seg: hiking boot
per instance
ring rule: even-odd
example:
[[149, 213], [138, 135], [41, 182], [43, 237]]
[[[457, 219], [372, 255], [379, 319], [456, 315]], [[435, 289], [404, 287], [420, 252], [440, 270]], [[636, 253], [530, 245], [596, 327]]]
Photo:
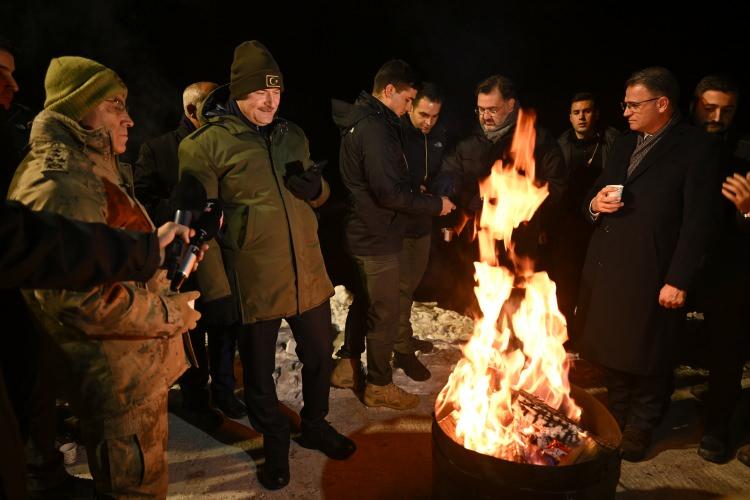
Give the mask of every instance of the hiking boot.
[[396, 352], [394, 352], [393, 363], [393, 368], [401, 368], [407, 376], [416, 381], [424, 381], [429, 379], [431, 375], [430, 371], [421, 363], [414, 353], [405, 354]]
[[226, 416], [233, 419], [239, 419], [247, 416], [247, 409], [245, 403], [234, 395], [232, 392], [231, 394], [214, 395], [213, 402], [214, 407], [222, 412]]
[[738, 449], [737, 454], [737, 459], [746, 466], [750, 467], [750, 444], [746, 444]]
[[418, 395], [408, 393], [399, 387], [392, 383], [384, 386], [380, 386], [368, 383], [365, 389], [363, 401], [366, 406], [373, 407], [378, 407], [382, 406], [398, 410], [406, 410], [414, 408], [419, 404], [420, 399]]
[[623, 433], [621, 448], [621, 455], [623, 459], [632, 462], [637, 462], [643, 460], [651, 443], [652, 435], [652, 431], [640, 429], [627, 425]]
[[301, 435], [297, 442], [304, 448], [321, 450], [327, 456], [332, 459], [339, 460], [345, 460], [356, 451], [356, 446], [354, 442], [334, 429], [325, 419], [322, 424], [313, 428], [307, 429], [303, 427]]
[[705, 434], [702, 438], [699, 446], [697, 452], [699, 456], [708, 461], [716, 463], [722, 463], [728, 460], [728, 445], [727, 441], [714, 434]]
[[433, 351], [433, 343], [427, 340], [420, 339], [412, 336], [410, 340], [411, 345], [414, 351], [419, 351], [424, 354], [429, 353]]
[[339, 358], [334, 363], [335, 365], [331, 374], [330, 386], [347, 389], [355, 389], [362, 386], [364, 379], [361, 362], [359, 359], [351, 358]]

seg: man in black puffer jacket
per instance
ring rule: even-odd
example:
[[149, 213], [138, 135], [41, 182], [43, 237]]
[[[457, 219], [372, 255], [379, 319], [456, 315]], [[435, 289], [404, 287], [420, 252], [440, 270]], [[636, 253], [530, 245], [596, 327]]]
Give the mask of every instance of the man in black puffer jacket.
[[357, 266], [360, 277], [360, 290], [354, 290], [354, 299], [347, 318], [345, 343], [338, 355], [340, 359], [331, 379], [335, 386], [354, 387], [356, 375], [360, 372], [359, 360], [364, 348], [363, 331], [367, 339], [367, 382], [363, 400], [367, 406], [385, 406], [401, 410], [416, 407], [419, 397], [406, 392], [393, 384], [390, 361], [398, 329], [399, 307], [399, 253], [402, 247], [407, 214], [428, 215], [444, 215], [455, 207], [448, 198], [432, 196], [412, 191], [403, 150], [399, 117], [411, 109], [416, 92], [416, 79], [409, 65], [403, 61], [393, 60], [383, 65], [375, 76], [372, 94], [361, 93], [354, 105], [333, 100], [333, 118], [342, 131], [340, 155], [341, 178], [348, 191], [345, 237], [347, 248]]

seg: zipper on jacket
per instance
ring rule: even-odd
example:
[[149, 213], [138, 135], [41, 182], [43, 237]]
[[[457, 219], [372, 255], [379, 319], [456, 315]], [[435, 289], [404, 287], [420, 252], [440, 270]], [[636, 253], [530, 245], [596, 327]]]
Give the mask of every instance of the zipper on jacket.
[[299, 315], [301, 310], [300, 303], [300, 293], [299, 274], [297, 265], [296, 256], [292, 231], [292, 222], [289, 215], [281, 186], [277, 177], [274, 163], [272, 155], [273, 131], [271, 131], [266, 139], [261, 133], [261, 136], [266, 144], [272, 175], [275, 181], [280, 197], [282, 206], [284, 210], [287, 222], [288, 233], [291, 252], [291, 259], [294, 272], [297, 309], [297, 315]]

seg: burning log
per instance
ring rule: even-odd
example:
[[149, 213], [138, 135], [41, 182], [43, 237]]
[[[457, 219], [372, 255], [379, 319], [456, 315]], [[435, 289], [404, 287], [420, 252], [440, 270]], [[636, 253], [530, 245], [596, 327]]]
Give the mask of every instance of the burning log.
[[[516, 442], [511, 445], [513, 449], [501, 454], [507, 458], [512, 458], [514, 462], [541, 465], [571, 465], [592, 459], [604, 451], [613, 451], [616, 447], [599, 439], [582, 428], [574, 421], [558, 410], [551, 407], [533, 395], [523, 390], [514, 391], [513, 409], [516, 416], [515, 425], [525, 439], [521, 442]], [[451, 411], [436, 417], [443, 431], [457, 443], [463, 445], [462, 441], [457, 435], [455, 412]]]

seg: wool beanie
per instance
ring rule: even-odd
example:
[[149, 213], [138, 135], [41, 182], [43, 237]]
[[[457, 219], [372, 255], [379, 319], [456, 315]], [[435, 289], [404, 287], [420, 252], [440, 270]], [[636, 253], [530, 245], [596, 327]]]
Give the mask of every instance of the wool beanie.
[[52, 59], [48, 68], [45, 78], [45, 87], [46, 97], [44, 108], [58, 112], [76, 121], [80, 120], [92, 109], [104, 100], [120, 93], [127, 93], [126, 86], [114, 71], [92, 60], [86, 58], [73, 56], [66, 56]]
[[234, 99], [242, 98], [249, 93], [266, 88], [277, 88], [283, 91], [283, 77], [277, 64], [272, 55], [264, 45], [254, 40], [244, 42], [235, 48], [233, 62], [231, 68], [230, 87], [230, 97]]

